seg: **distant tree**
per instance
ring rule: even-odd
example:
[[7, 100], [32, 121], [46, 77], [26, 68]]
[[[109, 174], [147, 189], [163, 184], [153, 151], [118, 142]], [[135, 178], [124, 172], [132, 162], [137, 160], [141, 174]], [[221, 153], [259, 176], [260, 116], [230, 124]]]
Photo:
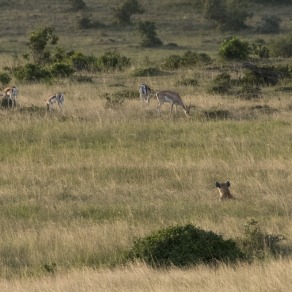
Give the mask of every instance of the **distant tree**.
[[119, 24], [130, 24], [131, 22], [131, 18], [133, 14], [143, 14], [145, 10], [141, 7], [138, 1], [139, 0], [126, 0], [125, 2], [118, 7], [112, 9], [114, 18], [116, 19]]
[[151, 47], [160, 46], [162, 45], [162, 41], [158, 38], [156, 31], [155, 23], [154, 22], [144, 21], [139, 21], [137, 25], [137, 29], [140, 34], [141, 34], [142, 38], [142, 40], [141, 45], [144, 47]]
[[56, 45], [58, 41], [58, 37], [54, 34], [54, 29], [51, 27], [47, 27], [43, 28], [40, 28], [33, 32], [32, 32], [30, 36], [28, 45], [32, 53], [33, 58], [36, 64], [37, 63], [43, 64], [49, 62], [51, 57], [51, 47], [49, 46], [53, 46]]

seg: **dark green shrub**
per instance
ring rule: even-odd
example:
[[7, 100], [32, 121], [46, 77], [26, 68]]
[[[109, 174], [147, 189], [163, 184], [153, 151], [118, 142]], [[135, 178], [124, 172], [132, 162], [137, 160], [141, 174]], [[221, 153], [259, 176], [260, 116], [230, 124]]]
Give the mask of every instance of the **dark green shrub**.
[[242, 249], [249, 257], [254, 258], [252, 257], [262, 258], [270, 254], [274, 254], [278, 252], [279, 248], [278, 243], [286, 239], [283, 235], [268, 234], [259, 229], [258, 222], [252, 219], [245, 224], [245, 237], [238, 242]]
[[44, 65], [45, 64], [50, 62], [51, 60], [52, 47], [56, 45], [58, 41], [58, 37], [54, 34], [54, 29], [51, 27], [47, 27], [43, 28], [39, 28], [33, 32], [32, 32], [30, 36], [28, 45], [32, 53], [33, 58], [35, 63]]
[[98, 62], [98, 58], [97, 58], [93, 56], [87, 56], [82, 53], [78, 52], [71, 52], [69, 56], [69, 59], [72, 64], [73, 68], [78, 71], [90, 71], [92, 72], [97, 71], [99, 70], [97, 62]]
[[142, 39], [141, 46], [146, 47], [155, 47], [160, 46], [163, 44], [161, 40], [158, 37], [156, 31], [155, 23], [154, 22], [146, 21], [139, 21], [137, 25], [137, 29], [138, 31], [141, 35]]
[[180, 68], [181, 64], [181, 57], [178, 55], [172, 55], [168, 57], [162, 65], [162, 68], [166, 69], [173, 70]]
[[247, 59], [250, 53], [250, 47], [248, 42], [247, 41], [243, 41], [236, 37], [232, 37], [232, 38], [224, 40], [219, 49], [219, 56], [224, 59], [232, 60], [236, 59], [240, 60], [244, 60]]
[[73, 74], [74, 72], [74, 70], [70, 64], [64, 63], [55, 63], [51, 66], [50, 71], [53, 77], [60, 77], [62, 78], [67, 77]]
[[274, 33], [278, 33], [280, 32], [280, 28], [281, 18], [277, 16], [271, 15], [273, 16], [262, 16], [262, 18], [260, 22], [256, 24], [255, 29], [256, 32], [265, 34]]
[[102, 71], [117, 70], [122, 70], [130, 66], [131, 62], [130, 59], [125, 57], [120, 54], [115, 50], [111, 51], [109, 51], [104, 53], [97, 61], [98, 68]]
[[162, 74], [162, 71], [159, 69], [155, 67], [149, 67], [145, 68], [139, 68], [134, 70], [131, 75], [134, 77], [141, 77], [154, 76], [158, 76]]
[[1, 84], [5, 86], [6, 85], [10, 83], [11, 82], [11, 78], [9, 74], [7, 73], [0, 73], [0, 80]]
[[168, 57], [162, 65], [163, 68], [171, 70], [182, 68], [192, 67], [196, 66], [200, 64], [207, 64], [211, 63], [211, 59], [207, 54], [203, 53], [198, 54], [198, 53], [190, 51], [186, 51], [182, 56], [176, 55], [172, 55]]
[[81, 16], [83, 17], [78, 17], [77, 20], [78, 28], [83, 29], [101, 28], [105, 27], [105, 25], [104, 24], [92, 19], [88, 16]]
[[227, 73], [221, 73], [212, 80], [210, 90], [212, 93], [223, 94], [227, 94], [231, 88], [232, 86], [231, 76]]
[[48, 80], [52, 78], [52, 75], [49, 69], [44, 67], [42, 67], [36, 64], [33, 64], [29, 63], [22, 67], [17, 68], [14, 70], [14, 74], [17, 80], [22, 81], [33, 81]]
[[244, 257], [243, 253], [238, 248], [233, 240], [224, 240], [222, 236], [216, 234], [211, 231], [205, 231], [190, 224], [187, 225], [170, 227], [154, 232], [150, 235], [144, 238], [139, 238], [135, 240], [133, 246], [128, 253], [126, 257], [129, 260], [133, 260], [138, 259], [143, 261], [150, 265], [158, 267], [174, 265], [180, 267], [189, 266], [201, 263], [213, 264], [219, 262], [234, 262]]
[[138, 1], [139, 0], [126, 0], [126, 1], [116, 8], [112, 8], [113, 16], [116, 21], [120, 24], [130, 24], [132, 15], [137, 14], [142, 14], [144, 13], [144, 9], [141, 7]]
[[253, 85], [275, 85], [282, 79], [287, 79], [291, 78], [292, 74], [292, 70], [290, 69], [288, 65], [284, 66], [277, 66], [279, 67], [271, 66], [259, 67], [255, 65], [247, 63], [248, 64], [244, 64], [244, 68], [248, 69], [249, 70], [244, 72], [244, 76], [240, 79], [240, 83], [244, 84]]

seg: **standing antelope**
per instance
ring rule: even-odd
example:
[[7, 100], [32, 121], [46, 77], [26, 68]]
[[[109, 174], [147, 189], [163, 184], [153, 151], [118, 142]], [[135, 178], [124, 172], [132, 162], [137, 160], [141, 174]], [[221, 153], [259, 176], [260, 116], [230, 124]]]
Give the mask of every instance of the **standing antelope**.
[[158, 105], [157, 109], [159, 116], [161, 113], [161, 107], [163, 103], [168, 102], [171, 104], [170, 109], [170, 115], [172, 114], [174, 104], [177, 108], [178, 105], [182, 107], [186, 116], [189, 116], [191, 106], [192, 108], [193, 106], [192, 105], [186, 106], [183, 102], [181, 98], [177, 93], [170, 91], [158, 91], [156, 94]]
[[151, 88], [146, 84], [141, 84], [139, 87], [139, 89], [140, 99], [145, 101], [147, 104], [148, 106], [150, 102], [151, 91]]
[[3, 92], [4, 98], [7, 98], [8, 100], [8, 104], [9, 106], [10, 102], [12, 107], [16, 106], [17, 100], [17, 96], [18, 92], [16, 87], [14, 86], [9, 87], [5, 88]]
[[55, 103], [57, 103], [59, 107], [62, 111], [63, 107], [64, 101], [64, 94], [62, 93], [58, 93], [54, 95], [53, 95], [48, 99], [46, 103], [47, 108], [51, 113], [52, 109], [52, 105]]
[[235, 199], [233, 195], [231, 194], [229, 189], [230, 185], [230, 182], [228, 181], [224, 182], [226, 183], [222, 183], [216, 182], [215, 185], [217, 187], [219, 191], [219, 200], [228, 199]]

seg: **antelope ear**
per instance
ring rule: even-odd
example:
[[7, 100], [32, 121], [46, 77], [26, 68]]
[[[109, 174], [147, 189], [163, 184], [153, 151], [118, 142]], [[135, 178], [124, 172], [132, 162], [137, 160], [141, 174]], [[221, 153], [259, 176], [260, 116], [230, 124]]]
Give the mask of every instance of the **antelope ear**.
[[226, 186], [229, 187], [230, 187], [230, 182], [228, 181], [226, 181]]
[[221, 188], [219, 187], [221, 186], [219, 182], [216, 182], [215, 185], [217, 188]]

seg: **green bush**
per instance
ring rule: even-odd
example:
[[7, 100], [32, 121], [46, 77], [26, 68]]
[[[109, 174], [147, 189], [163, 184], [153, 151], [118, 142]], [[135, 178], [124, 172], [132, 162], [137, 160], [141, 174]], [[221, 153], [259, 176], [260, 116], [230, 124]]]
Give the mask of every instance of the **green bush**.
[[133, 71], [131, 75], [134, 77], [141, 77], [154, 76], [158, 76], [162, 74], [162, 71], [159, 69], [155, 67], [148, 67], [144, 68], [138, 68]]
[[148, 237], [135, 239], [133, 246], [125, 257], [129, 260], [133, 260], [138, 259], [143, 261], [150, 265], [158, 267], [174, 265], [180, 267], [189, 266], [201, 263], [213, 264], [219, 262], [234, 262], [245, 257], [244, 255], [239, 249], [233, 240], [224, 240], [222, 236], [216, 234], [210, 231], [205, 231], [190, 224], [183, 226], [175, 226], [166, 228], [153, 233]]
[[11, 78], [9, 74], [7, 73], [0, 73], [0, 80], [1, 84], [5, 86], [6, 85], [10, 83], [11, 82]]
[[24, 66], [16, 68], [14, 71], [14, 75], [18, 81], [33, 81], [48, 80], [52, 78], [52, 75], [49, 69], [38, 65], [29, 63]]
[[97, 64], [98, 66], [101, 71], [118, 70], [122, 70], [130, 66], [131, 62], [130, 59], [125, 57], [120, 54], [115, 50], [111, 51], [109, 51], [104, 53], [99, 59], [98, 57]]
[[72, 68], [71, 64], [64, 63], [60, 62], [61, 63], [55, 63], [50, 67], [50, 71], [53, 77], [55, 77], [64, 78], [69, 76], [73, 74], [74, 73], [74, 69]]
[[245, 224], [245, 235], [243, 239], [239, 240], [239, 245], [245, 253], [247, 255], [252, 258], [256, 257], [257, 258], [262, 258], [270, 254], [276, 254], [279, 250], [278, 243], [286, 239], [283, 235], [268, 234], [262, 231], [258, 225], [258, 222], [252, 219]]
[[211, 63], [211, 59], [207, 54], [203, 53], [198, 53], [190, 51], [186, 51], [182, 56], [176, 55], [172, 55], [168, 57], [165, 61], [162, 66], [165, 69], [174, 70], [180, 68], [184, 68], [197, 66], [200, 64], [207, 64]]
[[97, 57], [84, 55], [83, 53], [79, 52], [71, 52], [68, 57], [73, 67], [76, 71], [90, 71], [92, 72], [99, 71], [98, 64], [97, 65], [98, 59]]
[[78, 28], [83, 29], [101, 28], [104, 28], [105, 26], [105, 24], [99, 22], [99, 21], [91, 19], [89, 16], [81, 16], [83, 17], [78, 17], [77, 20]]
[[243, 41], [236, 37], [232, 37], [232, 38], [224, 40], [219, 49], [219, 56], [224, 59], [232, 60], [236, 59], [239, 60], [243, 60], [247, 59], [251, 51], [250, 52], [250, 47], [248, 42], [247, 41]]

